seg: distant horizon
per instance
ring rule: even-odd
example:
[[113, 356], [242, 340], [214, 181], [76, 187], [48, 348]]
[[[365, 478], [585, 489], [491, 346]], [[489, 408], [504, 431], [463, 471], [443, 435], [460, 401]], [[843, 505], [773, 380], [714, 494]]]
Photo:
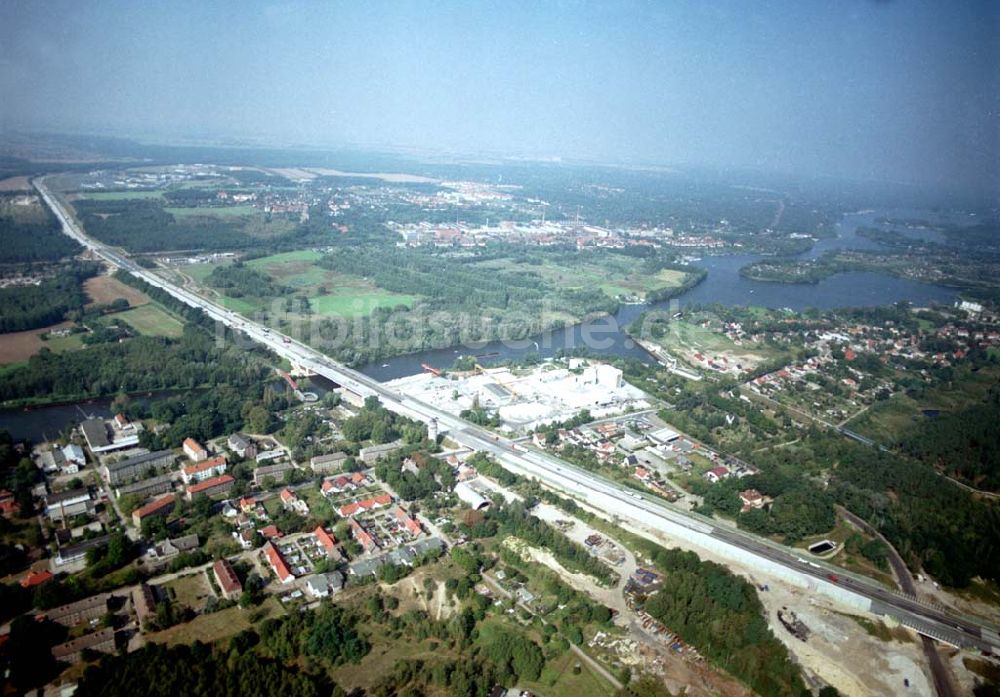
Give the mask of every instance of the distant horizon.
[[976, 192], [1000, 189], [1000, 41], [1000, 4], [986, 0], [960, 2], [851, 0], [833, 5], [778, 0], [751, 6], [736, 1], [615, 4], [567, 0], [555, 3], [466, 4], [447, 0], [429, 5], [382, 2], [313, 4], [296, 0], [273, 0], [235, 6], [184, 1], [144, 6], [119, 0], [30, 2], [11, 0], [0, 32], [0, 89], [10, 98], [0, 116], [0, 129], [116, 135], [163, 140], [204, 137], [337, 147], [636, 164], [756, 170], [802, 176], [916, 184]]
[[[722, 165], [698, 162], [670, 162], [635, 159], [594, 159], [590, 158], [535, 155], [525, 152], [471, 151], [385, 143], [283, 142], [279, 136], [255, 135], [229, 135], [146, 133], [100, 130], [61, 130], [10, 128], [0, 130], [0, 141], [9, 136], [72, 138], [97, 138], [130, 142], [137, 145], [170, 148], [201, 147], [222, 150], [261, 150], [290, 153], [297, 151], [334, 155], [338, 152], [387, 156], [411, 159], [416, 163], [444, 165], [477, 164], [492, 166], [525, 164], [530, 165], [564, 165], [568, 167], [591, 167], [666, 174], [672, 170], [679, 174], [711, 173], [716, 175], [733, 174], [751, 174], [766, 177], [786, 178], [795, 181], [827, 181], [845, 184], [868, 184], [931, 192], [949, 197], [968, 199], [976, 199], [976, 205], [993, 205], [998, 202], [996, 189], [986, 184], [980, 189], [944, 185], [924, 180], [901, 180], [852, 177], [835, 173], [807, 173], [748, 165]], [[259, 166], [248, 160], [246, 166]], [[941, 205], [939, 201], [927, 205]]]

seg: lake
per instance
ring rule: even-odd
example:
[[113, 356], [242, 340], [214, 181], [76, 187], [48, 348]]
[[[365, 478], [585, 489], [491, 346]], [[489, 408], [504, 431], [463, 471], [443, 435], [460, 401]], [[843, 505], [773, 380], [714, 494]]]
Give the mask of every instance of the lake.
[[[709, 272], [703, 282], [675, 300], [652, 305], [622, 305], [615, 315], [548, 332], [520, 342], [495, 342], [483, 345], [425, 351], [363, 366], [361, 371], [380, 382], [418, 373], [423, 363], [446, 369], [461, 354], [477, 355], [483, 363], [514, 359], [535, 352], [545, 357], [579, 347], [588, 347], [593, 353], [652, 362], [652, 357], [625, 334], [622, 329], [649, 309], [670, 309], [695, 304], [752, 305], [796, 310], [883, 305], [905, 300], [919, 306], [933, 302], [951, 304], [957, 296], [956, 290], [875, 273], [851, 273], [837, 274], [814, 285], [769, 283], [748, 280], [738, 274], [741, 267], [763, 257], [755, 255], [708, 256], [695, 263]], [[77, 423], [88, 415], [108, 417], [111, 398], [73, 405], [40, 407], [29, 410], [0, 410], [0, 429], [6, 429], [17, 437], [37, 441], [57, 436], [64, 427]], [[858, 227], [874, 225], [875, 218], [885, 216], [916, 218], [919, 211], [847, 213], [837, 225], [835, 237], [821, 240], [800, 258], [814, 258], [831, 249], [882, 249], [881, 245], [855, 234]], [[309, 389], [322, 395], [329, 386], [318, 380]]]
[[[513, 359], [534, 351], [547, 358], [560, 350], [589, 347], [594, 353], [651, 362], [652, 357], [625, 335], [622, 329], [647, 310], [681, 308], [689, 305], [717, 303], [732, 306], [757, 306], [797, 310], [884, 305], [906, 300], [919, 307], [934, 303], [952, 304], [957, 296], [957, 290], [877, 273], [857, 272], [837, 274], [814, 284], [786, 284], [755, 281], [744, 278], [738, 273], [741, 267], [765, 257], [758, 255], [706, 256], [693, 264], [707, 270], [707, 276], [702, 282], [675, 300], [649, 305], [623, 305], [614, 316], [564, 329], [553, 330], [521, 342], [495, 342], [485, 345], [425, 351], [365, 365], [360, 370], [373, 378], [384, 381], [421, 372], [422, 362], [440, 368], [448, 368], [459, 354], [479, 355], [484, 363]], [[819, 241], [799, 258], [812, 259], [832, 249], [880, 250], [884, 246], [856, 234], [858, 227], [875, 226], [875, 219], [883, 216], [914, 217], [914, 211], [871, 212], [847, 213], [836, 226], [836, 236]]]

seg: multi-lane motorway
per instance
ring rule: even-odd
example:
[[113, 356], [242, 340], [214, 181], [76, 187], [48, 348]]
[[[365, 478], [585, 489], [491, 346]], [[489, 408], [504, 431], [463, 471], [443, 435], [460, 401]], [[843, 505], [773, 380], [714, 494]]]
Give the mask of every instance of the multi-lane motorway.
[[784, 547], [700, 517], [658, 499], [623, 489], [614, 483], [540, 451], [530, 449], [413, 398], [390, 389], [368, 376], [333, 361], [312, 347], [230, 311], [208, 299], [176, 285], [132, 261], [126, 255], [86, 236], [65, 204], [46, 187], [44, 177], [33, 182], [42, 197], [61, 222], [65, 233], [111, 264], [167, 292], [188, 305], [199, 308], [216, 321], [241, 332], [281, 356], [361, 396], [375, 396], [390, 410], [428, 423], [433, 419], [454, 440], [465, 447], [489, 452], [511, 470], [538, 479], [543, 485], [580, 500], [590, 508], [672, 535], [682, 534], [688, 542], [708, 548], [717, 553], [745, 563], [748, 554], [766, 568], [805, 579], [812, 587], [835, 598], [851, 595], [870, 602], [872, 611], [889, 614], [926, 635], [954, 644], [1000, 654], [1000, 640], [994, 628], [908, 597], [891, 592], [870, 579], [845, 573], [839, 568], [804, 559]]

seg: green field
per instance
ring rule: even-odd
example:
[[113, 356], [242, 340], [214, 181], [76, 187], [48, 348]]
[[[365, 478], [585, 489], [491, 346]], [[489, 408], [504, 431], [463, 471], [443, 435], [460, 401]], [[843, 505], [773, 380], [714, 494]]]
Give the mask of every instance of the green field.
[[164, 211], [179, 219], [199, 217], [218, 217], [223, 218], [244, 217], [258, 215], [259, 211], [251, 206], [229, 206], [225, 207], [193, 207], [189, 208], [185, 207], [165, 207]]
[[45, 340], [45, 346], [52, 351], [57, 353], [81, 348], [83, 344], [82, 338], [83, 334], [78, 333], [65, 336], [51, 337]]
[[91, 192], [77, 192], [75, 195], [82, 199], [89, 200], [123, 200], [158, 199], [163, 197], [163, 191], [158, 190], [152, 191], [113, 191]]
[[[547, 662], [537, 682], [524, 682], [518, 685], [536, 694], [541, 694], [550, 697], [604, 697], [615, 694], [615, 688], [586, 664], [568, 650], [564, 654]], [[574, 674], [574, 667], [580, 664], [580, 674]]]
[[390, 293], [385, 291], [374, 290], [367, 292], [322, 295], [310, 298], [310, 305], [317, 314], [334, 314], [342, 316], [362, 316], [367, 315], [377, 308], [391, 308], [401, 305], [412, 306], [416, 301], [418, 297], [411, 295]]
[[233, 298], [223, 295], [220, 299], [221, 304], [228, 309], [243, 314], [251, 314], [259, 309], [263, 306], [264, 302], [260, 301], [255, 302], [244, 298]]
[[[377, 308], [391, 308], [401, 305], [412, 306], [420, 297], [415, 295], [394, 293], [379, 288], [368, 280], [326, 269], [315, 263], [324, 257], [322, 253], [312, 250], [299, 250], [267, 256], [246, 261], [246, 266], [265, 273], [281, 284], [294, 290], [297, 294], [308, 298], [312, 311], [318, 315], [336, 315], [344, 317], [365, 316]], [[271, 298], [232, 297], [222, 296], [219, 301], [227, 308], [245, 314], [270, 306]], [[205, 284], [217, 264], [195, 264], [183, 268], [183, 272], [199, 283]]]
[[895, 443], [906, 431], [918, 425], [927, 417], [922, 414], [922, 410], [936, 409], [942, 412], [958, 411], [983, 401], [1000, 376], [995, 368], [985, 368], [973, 373], [969, 372], [961, 374], [954, 380], [952, 385], [930, 389], [918, 399], [899, 393], [888, 400], [877, 403], [862, 415], [848, 423], [848, 427], [857, 432], [885, 444]]
[[152, 304], [148, 304], [117, 313], [114, 316], [123, 320], [140, 333], [149, 336], [180, 337], [183, 333], [183, 324], [158, 306]]

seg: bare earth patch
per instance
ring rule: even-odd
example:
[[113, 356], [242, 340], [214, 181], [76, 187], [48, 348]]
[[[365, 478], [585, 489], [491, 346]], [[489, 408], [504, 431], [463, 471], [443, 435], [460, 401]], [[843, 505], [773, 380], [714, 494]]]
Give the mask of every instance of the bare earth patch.
[[0, 191], [6, 192], [23, 191], [27, 191], [31, 189], [29, 178], [26, 176], [17, 176], [0, 180]]
[[0, 335], [0, 364], [6, 364], [24, 362], [46, 345], [40, 336], [52, 331], [72, 326], [73, 322], [64, 322], [59, 324], [37, 329]]
[[133, 307], [146, 304], [151, 301], [144, 293], [123, 283], [112, 277], [103, 275], [88, 279], [84, 284], [84, 288], [92, 304], [108, 304], [117, 299], [124, 298]]

